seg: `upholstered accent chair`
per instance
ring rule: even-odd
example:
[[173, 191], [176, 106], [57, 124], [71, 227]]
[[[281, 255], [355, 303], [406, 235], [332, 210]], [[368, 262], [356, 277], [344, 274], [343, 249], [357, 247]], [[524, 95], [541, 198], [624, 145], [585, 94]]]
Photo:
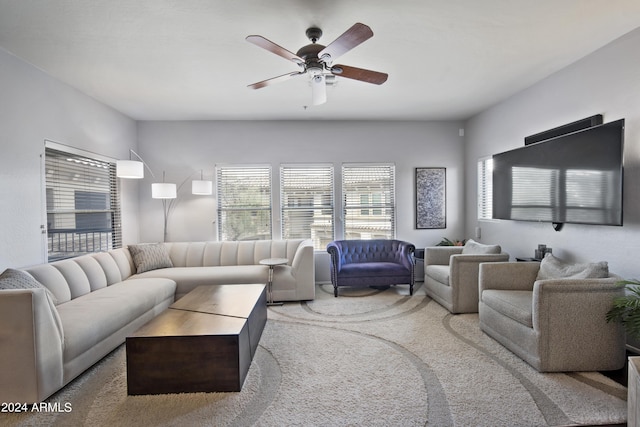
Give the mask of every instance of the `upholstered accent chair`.
[[425, 276], [424, 284], [427, 295], [454, 314], [463, 313], [478, 313], [478, 267], [480, 263], [505, 261], [509, 261], [509, 254], [502, 252], [500, 245], [486, 245], [478, 243], [470, 239], [464, 246], [438, 246], [425, 248], [424, 270]]
[[338, 287], [358, 287], [381, 286], [404, 284], [408, 284], [412, 296], [414, 285], [414, 263], [413, 254], [416, 248], [412, 243], [391, 239], [354, 240], [338, 240], [331, 242], [327, 245], [327, 250], [331, 256], [331, 280], [334, 287], [334, 296], [338, 297]]
[[541, 273], [540, 262], [513, 262], [509, 263], [488, 263], [480, 265], [479, 282], [480, 297], [479, 304], [479, 323], [481, 330], [528, 363], [540, 372], [580, 371], [600, 371], [621, 369], [625, 363], [625, 335], [620, 323], [607, 323], [605, 316], [613, 304], [613, 299], [624, 294], [624, 289], [615, 283], [621, 278], [606, 271], [603, 278], [579, 278], [593, 275], [585, 274], [553, 279]]

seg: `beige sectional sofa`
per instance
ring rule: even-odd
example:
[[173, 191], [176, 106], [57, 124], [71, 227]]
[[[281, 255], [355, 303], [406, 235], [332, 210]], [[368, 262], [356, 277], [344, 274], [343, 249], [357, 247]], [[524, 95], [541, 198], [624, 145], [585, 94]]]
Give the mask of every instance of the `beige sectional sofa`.
[[309, 239], [275, 241], [163, 243], [160, 248], [169, 256], [171, 266], [139, 272], [129, 247], [26, 268], [17, 272], [33, 281], [35, 285], [26, 289], [0, 289], [0, 357], [3, 361], [0, 370], [0, 402], [41, 402], [68, 383], [125, 341], [126, 336], [163, 311], [176, 300], [199, 285], [266, 283], [269, 267], [257, 264], [263, 258], [288, 258], [288, 264], [276, 268], [273, 283], [274, 301], [310, 300], [315, 297], [314, 249]]
[[314, 249], [311, 240], [292, 239], [274, 241], [268, 240], [260, 241], [177, 243], [165, 243], [174, 268], [153, 270], [132, 276], [132, 278], [150, 278], [155, 277], [172, 279], [177, 283], [176, 299], [180, 298], [198, 286], [209, 284], [267, 283], [268, 267], [259, 264], [260, 260], [270, 258], [287, 258], [289, 261], [286, 266], [274, 268], [273, 293], [274, 301], [290, 301], [311, 300], [315, 298]]

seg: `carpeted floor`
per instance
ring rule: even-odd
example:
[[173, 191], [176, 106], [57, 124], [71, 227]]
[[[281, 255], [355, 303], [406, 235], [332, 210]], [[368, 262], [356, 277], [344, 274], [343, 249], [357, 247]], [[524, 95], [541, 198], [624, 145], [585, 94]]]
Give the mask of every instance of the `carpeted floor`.
[[476, 314], [453, 316], [426, 296], [420, 287], [411, 298], [405, 285], [385, 290], [361, 289], [341, 290], [341, 296], [334, 299], [331, 285], [318, 286], [316, 301], [270, 306], [266, 329], [241, 393], [202, 393], [128, 397], [126, 389], [125, 349], [123, 345], [47, 401], [53, 406], [59, 405], [61, 412], [17, 414], [0, 414], [0, 425], [21, 426], [260, 426], [562, 426], [624, 423], [626, 419], [626, 388], [598, 373], [540, 374], [479, 330]]

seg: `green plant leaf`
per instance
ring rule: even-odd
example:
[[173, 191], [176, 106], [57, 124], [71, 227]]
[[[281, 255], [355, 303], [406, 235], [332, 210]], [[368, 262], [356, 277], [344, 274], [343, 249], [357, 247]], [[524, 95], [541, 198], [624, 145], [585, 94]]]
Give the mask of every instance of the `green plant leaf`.
[[622, 280], [615, 283], [623, 288], [624, 286], [628, 293], [624, 296], [613, 299], [612, 308], [606, 313], [606, 322], [617, 322], [621, 323], [628, 334], [635, 337], [640, 337], [640, 281], [634, 279], [632, 280]]

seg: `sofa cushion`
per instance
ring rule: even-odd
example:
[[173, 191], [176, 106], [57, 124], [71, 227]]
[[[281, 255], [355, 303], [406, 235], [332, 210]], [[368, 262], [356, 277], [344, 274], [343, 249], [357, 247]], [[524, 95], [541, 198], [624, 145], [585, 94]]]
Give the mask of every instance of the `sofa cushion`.
[[462, 254], [473, 254], [477, 255], [482, 254], [501, 254], [501, 245], [487, 245], [478, 243], [471, 239], [469, 239], [464, 246], [462, 250]]
[[135, 274], [135, 267], [131, 253], [128, 248], [120, 248], [109, 251], [107, 254], [112, 257], [116, 264], [116, 265], [120, 272], [121, 280], [114, 282], [108, 283], [110, 284], [117, 283], [122, 280], [125, 280], [133, 274]]
[[[268, 267], [260, 265], [245, 265], [239, 266], [197, 267], [177, 267], [145, 272], [141, 274], [132, 276], [132, 279], [168, 278], [176, 282], [176, 299], [178, 299], [197, 287], [203, 285], [226, 284], [248, 284], [255, 283], [266, 284], [268, 279]], [[292, 273], [293, 269], [289, 266], [278, 266], [274, 271], [274, 290], [289, 289], [296, 289], [296, 280]]]
[[98, 262], [102, 269], [104, 273], [106, 278], [106, 282], [107, 286], [112, 284], [117, 283], [123, 280], [122, 274], [115, 260], [110, 253], [106, 252], [100, 252], [92, 255], [94, 259]]
[[444, 284], [449, 286], [450, 266], [446, 265], [427, 265], [425, 268], [425, 274], [429, 277], [440, 283]]
[[541, 262], [536, 281], [537, 280], [555, 279], [566, 278], [577, 279], [600, 278], [605, 278], [609, 277], [608, 263], [604, 261], [593, 263], [569, 263], [557, 258], [550, 253], [547, 253]]
[[71, 293], [69, 285], [61, 272], [51, 264], [41, 264], [24, 269], [39, 282], [49, 289], [53, 294], [57, 300], [56, 305], [64, 303], [71, 300]]
[[301, 239], [288, 239], [286, 240], [232, 241], [196, 242], [168, 242], [164, 244], [169, 253], [170, 258], [174, 267], [184, 267], [257, 265], [260, 260], [270, 258], [287, 258], [291, 264], [300, 247], [308, 241]]
[[76, 259], [65, 259], [67, 260], [58, 261], [50, 264], [61, 272], [70, 290], [71, 300], [91, 292], [91, 286], [87, 275], [80, 265], [76, 261]]
[[35, 289], [40, 288], [45, 289], [48, 296], [53, 304], [57, 304], [57, 299], [51, 291], [39, 282], [27, 272], [25, 271], [8, 268], [0, 276], [0, 289]]
[[148, 271], [157, 269], [174, 267], [164, 243], [151, 243], [149, 244], [129, 245], [128, 247], [131, 254], [138, 274]]
[[392, 277], [396, 276], [409, 275], [410, 271], [402, 265], [390, 262], [359, 262], [355, 263], [343, 264], [340, 273], [344, 278], [353, 277]]
[[533, 328], [532, 313], [533, 305], [532, 301], [533, 295], [533, 291], [499, 290], [490, 289], [482, 291], [481, 301], [489, 307], [502, 314], [528, 327]]
[[94, 291], [103, 288], [107, 286], [107, 277], [103, 268], [96, 258], [90, 255], [74, 258], [74, 261], [81, 267], [88, 279], [91, 291]]
[[64, 360], [68, 362], [104, 340], [162, 302], [174, 296], [176, 284], [172, 280], [164, 279], [142, 279], [138, 280], [127, 280], [90, 293], [57, 306], [65, 335], [64, 350]]

